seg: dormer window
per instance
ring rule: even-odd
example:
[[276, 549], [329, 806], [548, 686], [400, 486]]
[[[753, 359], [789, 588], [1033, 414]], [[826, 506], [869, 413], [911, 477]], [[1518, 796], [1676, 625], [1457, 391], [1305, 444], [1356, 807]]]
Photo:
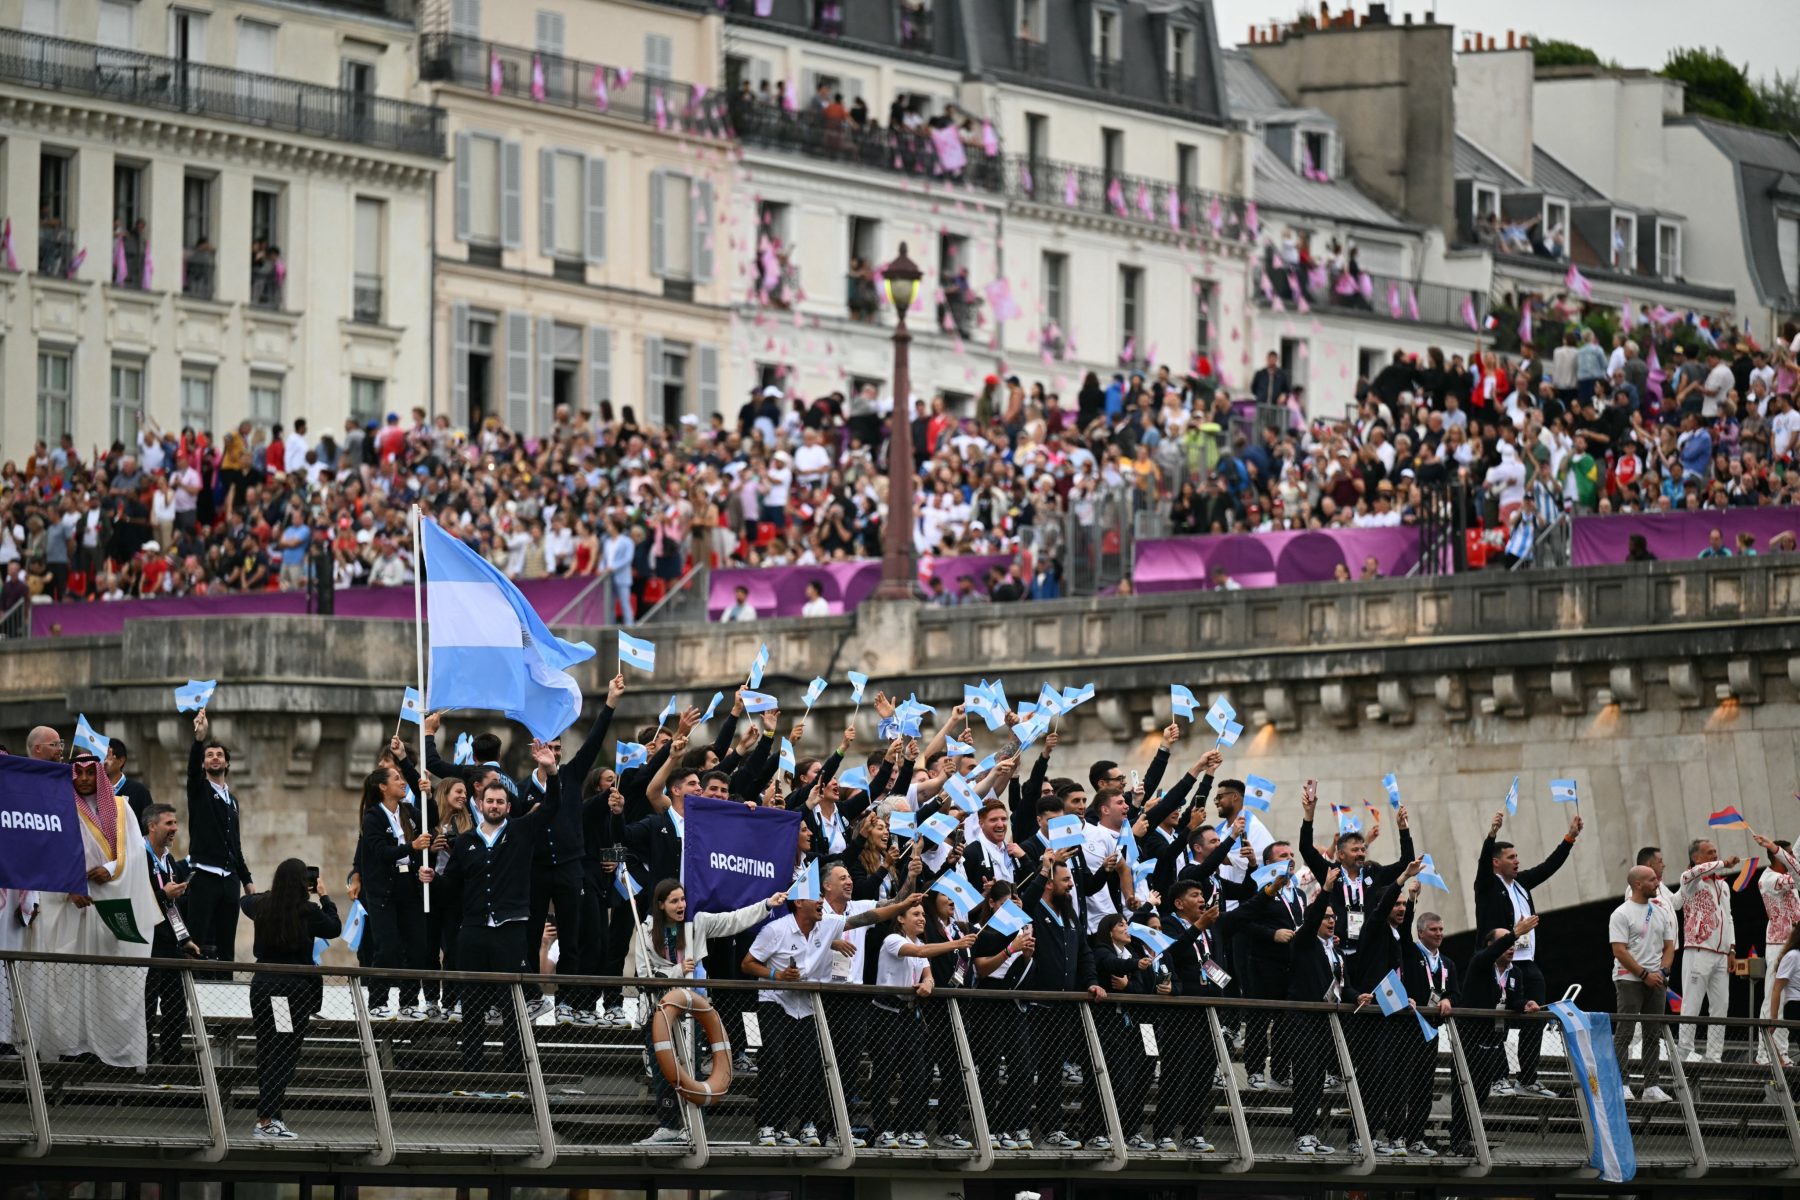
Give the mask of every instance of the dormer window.
[[1018, 0], [1018, 35], [1020, 40], [1041, 44], [1045, 39], [1045, 0]]
[[1299, 141], [1300, 160], [1299, 169], [1304, 177], [1315, 182], [1328, 182], [1332, 179], [1333, 153], [1332, 134], [1328, 131], [1311, 130], [1302, 132]]
[[1098, 7], [1095, 12], [1094, 35], [1094, 58], [1103, 68], [1119, 62], [1121, 57], [1119, 25], [1119, 14], [1115, 11]]
[[814, 0], [813, 9], [813, 26], [816, 32], [832, 37], [841, 36], [844, 30], [844, 0]]
[[1171, 78], [1177, 81], [1183, 81], [1191, 79], [1194, 73], [1193, 60], [1193, 47], [1194, 43], [1193, 30], [1184, 26], [1176, 25], [1169, 28], [1169, 62], [1168, 67]]

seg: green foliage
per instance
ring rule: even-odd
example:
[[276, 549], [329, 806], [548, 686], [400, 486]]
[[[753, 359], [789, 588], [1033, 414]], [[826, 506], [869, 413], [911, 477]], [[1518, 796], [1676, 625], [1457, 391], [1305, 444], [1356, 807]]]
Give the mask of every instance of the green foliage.
[[1761, 98], [1742, 68], [1730, 62], [1720, 50], [1691, 48], [1671, 52], [1661, 74], [1685, 84], [1685, 108], [1688, 112], [1751, 126], [1768, 127], [1768, 115]]
[[1601, 59], [1591, 48], [1567, 41], [1541, 38], [1533, 35], [1531, 40], [1535, 66], [1540, 67], [1587, 65], [1601, 65]]
[[1757, 81], [1753, 89], [1764, 111], [1767, 127], [1793, 135], [1800, 135], [1800, 70], [1790, 76], [1784, 76], [1778, 70], [1771, 79]]

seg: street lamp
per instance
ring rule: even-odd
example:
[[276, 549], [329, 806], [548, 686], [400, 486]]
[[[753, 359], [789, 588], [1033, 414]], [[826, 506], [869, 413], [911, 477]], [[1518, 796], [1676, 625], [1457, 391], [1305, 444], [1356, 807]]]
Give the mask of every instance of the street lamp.
[[882, 575], [874, 597], [884, 600], [908, 600], [913, 597], [915, 580], [913, 557], [912, 504], [915, 479], [912, 464], [909, 352], [912, 336], [905, 319], [916, 298], [922, 273], [908, 255], [903, 241], [895, 258], [883, 271], [885, 291], [898, 320], [894, 333], [893, 403], [887, 452], [888, 506], [883, 531]]

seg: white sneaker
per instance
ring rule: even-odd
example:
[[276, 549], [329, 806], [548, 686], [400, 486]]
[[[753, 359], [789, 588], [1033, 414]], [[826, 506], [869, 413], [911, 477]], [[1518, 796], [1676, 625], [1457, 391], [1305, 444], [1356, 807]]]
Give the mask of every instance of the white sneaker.
[[1174, 1153], [1178, 1151], [1178, 1145], [1173, 1137], [1162, 1137], [1157, 1140], [1155, 1147], [1156, 1151], [1160, 1153]]
[[446, 1011], [445, 1015], [448, 1021], [452, 1023], [460, 1023], [463, 1018], [462, 1004], [459, 1000], [452, 1009]]
[[951, 1132], [944, 1132], [938, 1134], [930, 1140], [930, 1146], [937, 1149], [956, 1150], [967, 1150], [972, 1149], [973, 1143], [959, 1134]]
[[1140, 1134], [1133, 1134], [1127, 1141], [1127, 1150], [1131, 1152], [1144, 1153], [1151, 1153], [1156, 1151], [1156, 1143]]
[[1013, 1148], [1024, 1150], [1034, 1150], [1034, 1143], [1028, 1129], [1019, 1129], [1011, 1136], [1014, 1143]]
[[[1374, 1144], [1375, 1154], [1379, 1157], [1390, 1157], [1394, 1155], [1395, 1151], [1393, 1143], [1387, 1139], [1375, 1139]], [[1404, 1147], [1400, 1152], [1404, 1153]]]
[[820, 1147], [822, 1142], [815, 1124], [808, 1122], [801, 1127], [798, 1141], [800, 1145], [807, 1147]]
[[556, 1008], [556, 1024], [561, 1025], [570, 1025], [575, 1023], [576, 1015], [571, 1006], [565, 1003], [557, 1003]]
[[415, 1022], [427, 1020], [429, 1015], [425, 1009], [417, 1006], [402, 1009], [399, 1014], [399, 1019]]
[[1408, 1149], [1408, 1156], [1426, 1159], [1438, 1157], [1438, 1152], [1422, 1141], [1414, 1141]]
[[369, 1020], [374, 1021], [391, 1021], [397, 1018], [397, 1011], [392, 1006], [382, 1005], [369, 1009]]
[[1264, 1074], [1260, 1072], [1251, 1073], [1248, 1079], [1248, 1086], [1250, 1090], [1263, 1091], [1270, 1090], [1271, 1084]]
[[652, 1134], [636, 1143], [637, 1146], [649, 1148], [663, 1147], [670, 1148], [687, 1148], [690, 1143], [689, 1135], [684, 1130], [659, 1126]]
[[1314, 1135], [1303, 1135], [1296, 1140], [1294, 1148], [1295, 1153], [1309, 1156], [1335, 1154], [1334, 1148], [1324, 1144]]
[[528, 1005], [528, 1020], [534, 1023], [541, 1016], [551, 1011], [554, 1006], [554, 1002], [550, 997], [541, 996]]
[[622, 1007], [614, 1006], [606, 1010], [602, 1021], [604, 1025], [619, 1026], [626, 1026], [630, 1024]]
[[891, 1131], [884, 1131], [877, 1136], [874, 1142], [874, 1148], [891, 1150], [902, 1148], [901, 1139]]
[[1515, 1086], [1517, 1095], [1548, 1099], [1557, 1099], [1557, 1092], [1540, 1082], [1535, 1082], [1530, 1084], [1520, 1084]]
[[1644, 1089], [1642, 1100], [1646, 1103], [1667, 1103], [1672, 1101], [1672, 1097], [1660, 1086], [1652, 1085]]
[[1190, 1152], [1205, 1153], [1215, 1153], [1215, 1147], [1203, 1135], [1195, 1134], [1189, 1136], [1183, 1140], [1182, 1147]]
[[277, 1119], [264, 1124], [260, 1122], [253, 1127], [253, 1138], [263, 1140], [291, 1140], [296, 1139], [297, 1135], [288, 1129], [283, 1122]]
[[1089, 1138], [1086, 1144], [1086, 1150], [1111, 1151], [1112, 1145], [1109, 1136], [1102, 1134]]
[[1517, 1095], [1517, 1085], [1512, 1079], [1501, 1079], [1496, 1081], [1490, 1086], [1489, 1098], [1510, 1097]]

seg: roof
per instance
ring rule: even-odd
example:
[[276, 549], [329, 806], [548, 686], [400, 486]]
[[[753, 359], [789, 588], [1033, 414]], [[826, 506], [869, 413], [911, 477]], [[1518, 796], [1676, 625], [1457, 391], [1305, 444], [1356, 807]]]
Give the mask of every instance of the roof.
[[1698, 116], [1665, 117], [1665, 125], [1687, 125], [1698, 129], [1731, 163], [1736, 174], [1737, 196], [1751, 277], [1764, 304], [1777, 308], [1800, 309], [1800, 285], [1783, 274], [1779, 249], [1776, 201], [1790, 206], [1796, 189], [1800, 189], [1800, 143], [1790, 136], [1745, 127]]
[[1533, 172], [1535, 184], [1544, 192], [1580, 203], [1600, 203], [1608, 201], [1605, 196], [1541, 147], [1533, 144]]
[[929, 51], [922, 51], [902, 44], [896, 12], [898, 4], [842, 3], [843, 33], [830, 35], [814, 30], [812, 0], [771, 0], [768, 17], [755, 17], [748, 6], [732, 6], [725, 15], [730, 22], [756, 26], [780, 26], [784, 34], [865, 51], [890, 51], [909, 54], [925, 53], [944, 58], [962, 57], [955, 16], [956, 0], [937, 0], [932, 7], [934, 19], [931, 23]]
[[1507, 190], [1528, 189], [1531, 184], [1459, 132], [1455, 138], [1453, 162], [1456, 178], [1470, 178]]
[[1301, 177], [1266, 144], [1258, 142], [1254, 149], [1255, 194], [1259, 207], [1266, 210], [1296, 213], [1399, 230], [1410, 230], [1416, 227], [1398, 219], [1346, 180], [1315, 182]]
[[1336, 127], [1335, 119], [1318, 109], [1292, 105], [1281, 90], [1256, 64], [1248, 52], [1238, 49], [1224, 49], [1221, 53], [1230, 112], [1234, 118], [1250, 119], [1267, 124], [1301, 121], [1316, 122]]

